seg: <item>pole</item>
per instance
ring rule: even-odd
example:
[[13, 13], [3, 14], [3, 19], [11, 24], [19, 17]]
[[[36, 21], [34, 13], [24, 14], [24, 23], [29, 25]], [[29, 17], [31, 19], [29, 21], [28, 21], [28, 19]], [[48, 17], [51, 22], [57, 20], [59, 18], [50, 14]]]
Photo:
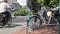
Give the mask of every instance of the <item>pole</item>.
[[30, 14], [28, 14], [27, 17], [27, 23], [26, 34], [29, 34], [29, 28], [30, 22], [29, 24], [30, 18]]
[[[58, 19], [59, 21], [58, 30], [58, 34], [60, 34], [60, 18]], [[59, 5], [60, 7], [60, 0], [59, 1]], [[59, 7], [59, 12], [60, 12], [60, 8]]]
[[[31, 10], [28, 12], [27, 19], [27, 25], [26, 34], [30, 34], [29, 33], [31, 29], [29, 28], [31, 28], [30, 25], [31, 25], [30, 20], [30, 13], [29, 13]], [[30, 2], [32, 0], [27, 0], [27, 2]], [[30, 9], [32, 9], [31, 7]]]

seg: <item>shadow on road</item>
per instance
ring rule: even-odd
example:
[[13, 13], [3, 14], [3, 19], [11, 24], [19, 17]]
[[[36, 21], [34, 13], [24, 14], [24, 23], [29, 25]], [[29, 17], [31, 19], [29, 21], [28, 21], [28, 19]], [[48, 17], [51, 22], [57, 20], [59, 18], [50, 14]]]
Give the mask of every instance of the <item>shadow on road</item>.
[[0, 28], [14, 28], [18, 26], [23, 26], [18, 24], [17, 24], [13, 24], [10, 26], [6, 25], [6, 26], [3, 27], [2, 25]]

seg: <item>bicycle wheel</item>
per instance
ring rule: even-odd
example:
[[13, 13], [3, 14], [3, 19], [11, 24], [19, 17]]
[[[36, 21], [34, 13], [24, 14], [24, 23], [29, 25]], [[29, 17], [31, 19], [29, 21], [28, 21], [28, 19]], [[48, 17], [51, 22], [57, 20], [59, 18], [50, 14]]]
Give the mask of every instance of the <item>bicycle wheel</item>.
[[32, 29], [36, 29], [40, 28], [40, 27], [42, 24], [42, 22], [40, 18], [36, 16], [32, 16], [31, 18], [30, 16], [30, 28]]
[[50, 23], [48, 24], [53, 24], [49, 27], [51, 27], [53, 31], [58, 31], [58, 22], [56, 18], [52, 17]]
[[50, 23], [51, 24], [57, 25], [58, 23], [57, 19], [53, 17], [52, 16]]
[[12, 24], [12, 19], [13, 18], [9, 17], [8, 22], [8, 26], [11, 26]]

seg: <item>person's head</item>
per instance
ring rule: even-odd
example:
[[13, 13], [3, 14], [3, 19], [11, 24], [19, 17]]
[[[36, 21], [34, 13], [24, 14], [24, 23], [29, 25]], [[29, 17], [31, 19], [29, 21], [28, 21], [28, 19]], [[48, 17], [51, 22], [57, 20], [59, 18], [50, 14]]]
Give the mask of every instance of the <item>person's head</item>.
[[0, 2], [7, 2], [7, 0], [0, 0]]

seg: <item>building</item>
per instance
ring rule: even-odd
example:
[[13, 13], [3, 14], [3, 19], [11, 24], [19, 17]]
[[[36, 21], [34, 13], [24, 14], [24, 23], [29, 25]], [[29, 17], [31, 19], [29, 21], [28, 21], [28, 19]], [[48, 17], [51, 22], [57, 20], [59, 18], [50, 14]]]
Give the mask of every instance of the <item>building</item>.
[[7, 0], [8, 2], [8, 4], [15, 3], [17, 3], [17, 1], [15, 0]]

